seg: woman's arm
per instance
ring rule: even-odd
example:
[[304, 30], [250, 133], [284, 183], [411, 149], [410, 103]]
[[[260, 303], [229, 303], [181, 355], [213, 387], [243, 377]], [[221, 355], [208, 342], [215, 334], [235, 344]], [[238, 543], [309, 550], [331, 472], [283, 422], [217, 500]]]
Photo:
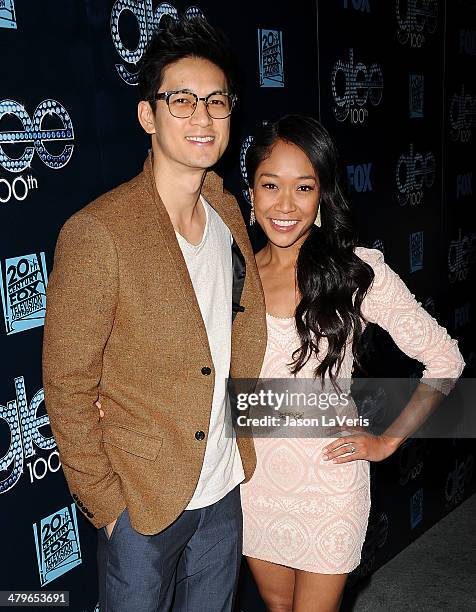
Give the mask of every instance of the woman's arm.
[[[381, 460], [393, 453], [399, 445], [422, 425], [451, 390], [465, 365], [456, 341], [450, 337], [445, 329], [424, 309], [399, 276], [386, 264], [382, 252], [372, 249], [357, 248], [355, 253], [373, 268], [375, 275], [374, 281], [362, 304], [362, 313], [367, 321], [377, 324], [388, 332], [396, 344], [406, 355], [419, 361], [424, 365], [424, 371], [420, 383], [402, 412], [381, 436], [363, 434], [356, 436], [346, 436], [328, 445], [329, 459], [340, 457], [339, 462], [358, 459]], [[351, 455], [339, 456], [348, 452], [353, 445], [357, 450]]]

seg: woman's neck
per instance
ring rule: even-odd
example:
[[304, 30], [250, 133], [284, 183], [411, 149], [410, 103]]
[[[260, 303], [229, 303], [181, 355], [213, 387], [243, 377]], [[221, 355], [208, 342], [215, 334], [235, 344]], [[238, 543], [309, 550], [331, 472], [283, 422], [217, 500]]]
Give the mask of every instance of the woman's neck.
[[295, 268], [300, 249], [302, 245], [302, 241], [299, 241], [288, 247], [283, 247], [277, 246], [271, 242], [269, 240], [260, 254], [262, 265], [268, 265], [278, 269], [286, 269]]

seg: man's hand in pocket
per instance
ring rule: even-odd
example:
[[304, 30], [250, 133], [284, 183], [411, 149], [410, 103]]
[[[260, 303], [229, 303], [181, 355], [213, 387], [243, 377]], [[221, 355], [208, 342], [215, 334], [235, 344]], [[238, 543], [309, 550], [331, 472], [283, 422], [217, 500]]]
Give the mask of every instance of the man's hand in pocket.
[[[110, 538], [115, 525], [117, 521], [117, 519], [116, 519], [104, 527], [108, 538]], [[104, 412], [101, 408], [101, 403], [98, 401], [96, 401], [95, 404], [99, 410], [100, 415], [100, 419], [104, 417]]]
[[98, 401], [96, 401], [95, 404], [99, 410], [100, 416], [100, 418], [103, 418], [104, 416], [104, 411], [102, 411], [101, 407], [101, 403]]

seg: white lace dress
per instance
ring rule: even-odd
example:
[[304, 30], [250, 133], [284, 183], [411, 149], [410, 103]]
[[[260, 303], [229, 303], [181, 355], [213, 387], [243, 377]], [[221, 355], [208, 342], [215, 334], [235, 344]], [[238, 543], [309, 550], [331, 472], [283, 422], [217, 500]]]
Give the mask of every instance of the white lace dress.
[[[362, 459], [337, 465], [322, 458], [322, 450], [333, 438], [255, 438], [257, 467], [252, 479], [241, 487], [244, 527], [243, 555], [307, 571], [328, 574], [348, 573], [358, 566], [366, 533], [371, 502], [370, 495], [369, 462]], [[362, 311], [367, 320], [387, 330], [401, 350], [425, 365], [422, 381], [434, 386], [439, 378], [455, 379], [460, 375], [464, 364], [456, 342], [420, 305], [397, 274], [388, 267], [379, 251], [360, 247], [355, 250], [360, 258], [371, 265], [375, 273], [375, 279], [363, 303]], [[300, 345], [293, 318], [281, 319], [267, 315], [268, 342], [260, 378], [288, 378], [292, 352]], [[340, 376], [350, 380], [353, 363], [351, 350], [346, 352]], [[297, 376], [304, 378], [312, 378], [316, 363], [310, 360]], [[446, 394], [450, 389], [440, 388]]]

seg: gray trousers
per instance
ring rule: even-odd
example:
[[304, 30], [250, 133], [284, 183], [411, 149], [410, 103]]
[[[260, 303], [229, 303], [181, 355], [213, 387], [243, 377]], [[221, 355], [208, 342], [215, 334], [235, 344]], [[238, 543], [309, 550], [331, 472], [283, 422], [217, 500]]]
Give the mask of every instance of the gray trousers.
[[242, 518], [239, 485], [221, 500], [210, 506], [201, 509], [184, 511], [170, 526], [160, 533], [150, 536], [141, 535], [131, 527], [127, 507], [119, 517], [109, 539], [104, 527], [98, 533], [99, 612], [217, 612], [232, 612], [242, 552]]

